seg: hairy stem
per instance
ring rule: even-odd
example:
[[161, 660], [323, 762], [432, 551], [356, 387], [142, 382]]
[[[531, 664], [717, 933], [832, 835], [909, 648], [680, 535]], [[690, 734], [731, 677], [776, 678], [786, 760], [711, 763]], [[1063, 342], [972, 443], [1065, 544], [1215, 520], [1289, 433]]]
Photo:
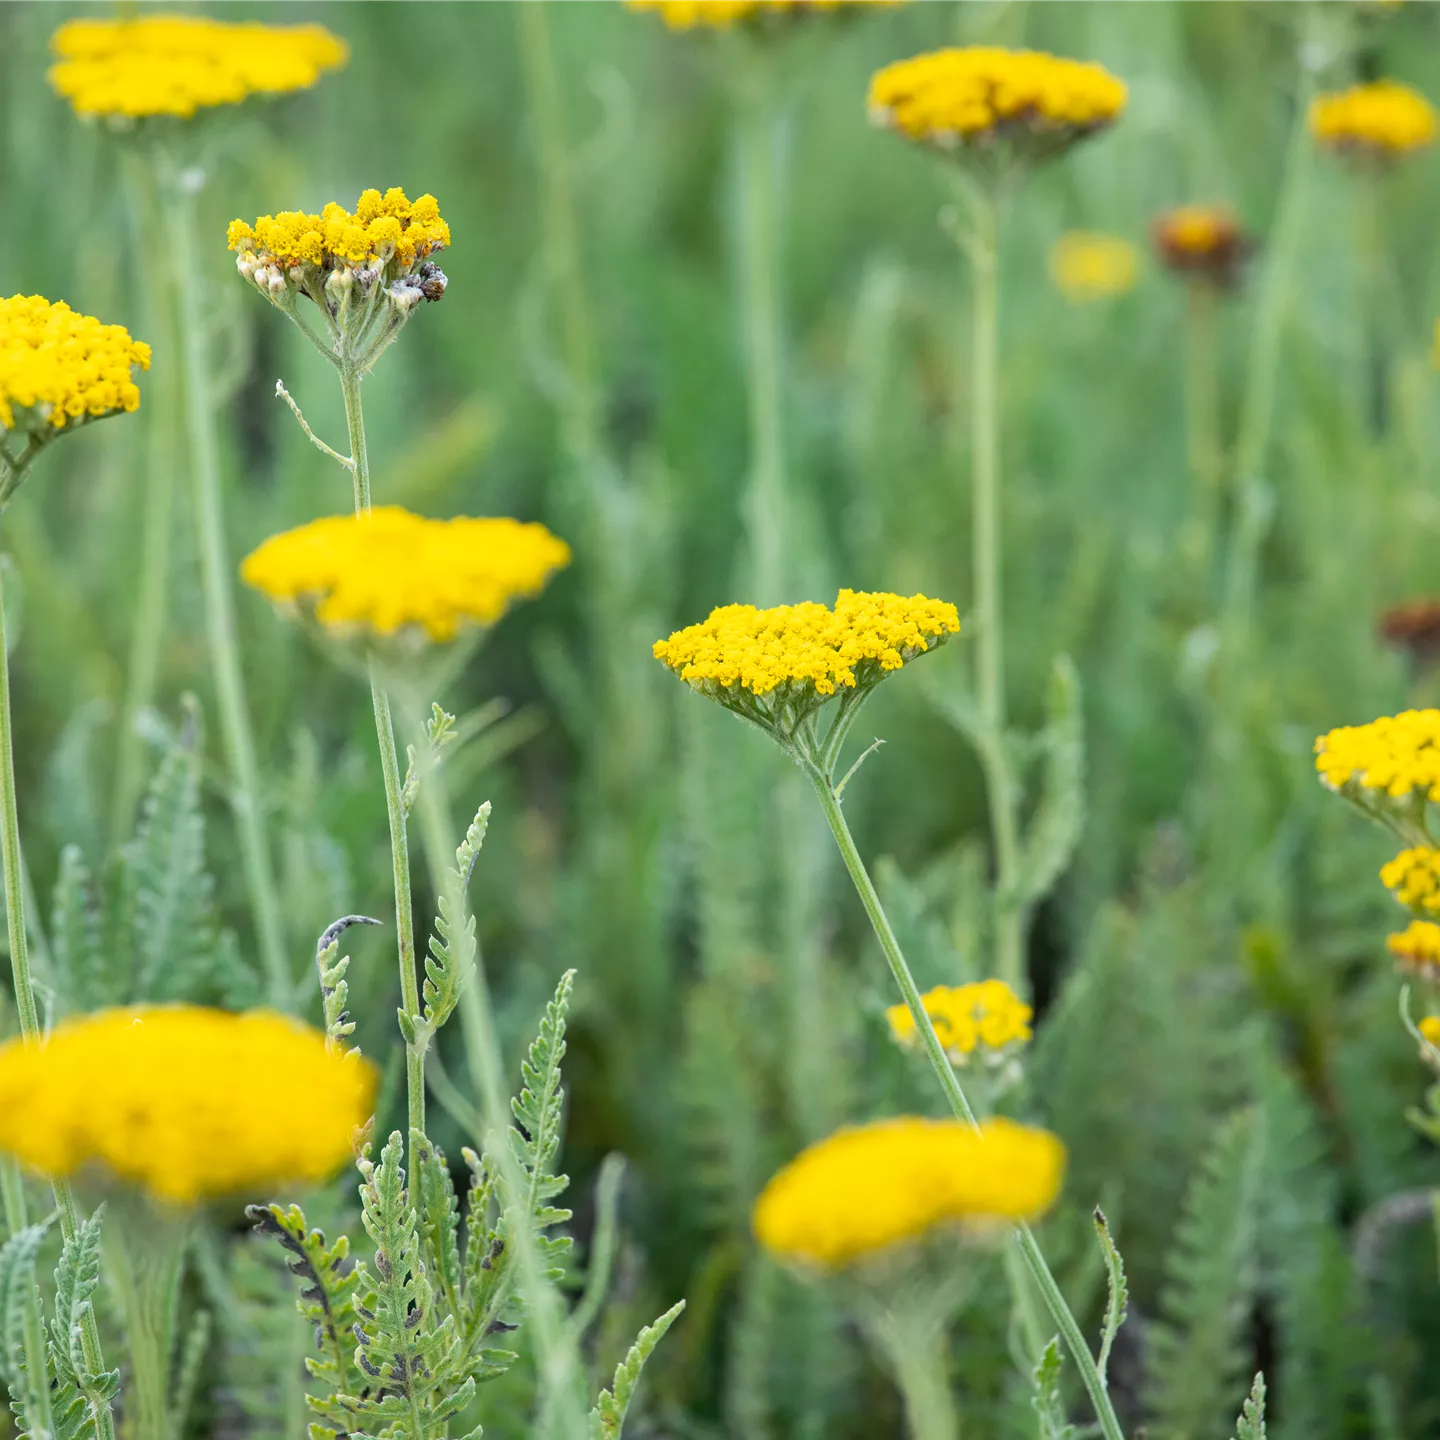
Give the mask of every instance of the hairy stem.
[[160, 166], [170, 247], [169, 264], [175, 281], [177, 322], [184, 365], [184, 385], [193, 505], [202, 580], [207, 641], [230, 783], [229, 797], [237, 828], [243, 872], [254, 918], [258, 947], [272, 1005], [289, 1008], [292, 982], [285, 956], [280, 910], [261, 804], [259, 773], [239, 651], [232, 588], [232, 565], [225, 539], [214, 403], [200, 300], [203, 273], [196, 240], [193, 196], [167, 165]]
[[[812, 783], [845, 864], [868, 915], [897, 984], [915, 1022], [928, 1059], [955, 1116], [979, 1128], [976, 1116], [940, 1043], [911, 972], [847, 824], [829, 777], [811, 760], [801, 756], [800, 764]], [[1089, 1393], [1104, 1440], [1124, 1440], [1097, 1363], [1027, 1224], [1016, 1226], [1015, 1237], [1022, 1258], [1033, 1276], [1069, 1350]]]

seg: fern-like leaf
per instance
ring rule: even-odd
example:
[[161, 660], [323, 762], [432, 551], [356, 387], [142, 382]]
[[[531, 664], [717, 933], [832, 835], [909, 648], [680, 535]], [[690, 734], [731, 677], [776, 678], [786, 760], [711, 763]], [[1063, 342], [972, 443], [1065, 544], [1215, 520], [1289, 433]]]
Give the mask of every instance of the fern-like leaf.
[[611, 1388], [601, 1392], [596, 1406], [590, 1413], [590, 1440], [618, 1440], [635, 1388], [648, 1358], [685, 1307], [685, 1301], [681, 1300], [649, 1326], [642, 1329], [624, 1359], [616, 1369]]
[[48, 1430], [49, 1375], [32, 1376], [27, 1369], [25, 1347], [27, 1325], [38, 1312], [39, 1294], [35, 1278], [36, 1257], [53, 1221], [53, 1217], [13, 1233], [0, 1249], [0, 1366], [11, 1397], [11, 1408], [21, 1435]]
[[1127, 1316], [1128, 1298], [1128, 1286], [1123, 1260], [1110, 1232], [1108, 1222], [1102, 1210], [1097, 1206], [1093, 1213], [1092, 1219], [1101, 1248], [1107, 1272], [1107, 1303], [1097, 1364], [1102, 1379], [1106, 1377], [1111, 1350], [1115, 1339]]
[[100, 919], [91, 876], [80, 847], [72, 844], [62, 850], [53, 900], [51, 946], [62, 1001], [67, 1011], [85, 1011], [105, 1005], [113, 998], [100, 931]]
[[344, 932], [353, 925], [377, 926], [382, 922], [367, 916], [355, 914], [341, 917], [326, 928], [317, 942], [316, 961], [322, 997], [322, 1006], [326, 1037], [332, 1048], [342, 1050], [349, 1048], [346, 1043], [356, 1028], [347, 1010], [349, 994], [347, 976], [350, 956], [339, 956], [339, 941]]
[[1068, 656], [1055, 659], [1047, 702], [1047, 723], [1039, 738], [1044, 758], [1044, 777], [1040, 800], [1025, 837], [1020, 870], [1021, 903], [1028, 906], [1039, 902], [1049, 891], [1068, 864], [1083, 828], [1085, 803], [1083, 709], [1079, 676]]
[[425, 1261], [449, 1314], [458, 1318], [463, 1314], [461, 1261], [458, 1243], [459, 1217], [458, 1202], [443, 1152], [420, 1131], [411, 1131], [411, 1142], [415, 1171], [415, 1189], [418, 1195], [418, 1217]]
[[1244, 1403], [1236, 1428], [1234, 1440], [1266, 1440], [1267, 1435], [1265, 1419], [1266, 1399], [1266, 1387], [1263, 1372], [1258, 1372], [1255, 1377], [1250, 1394]]
[[[104, 1210], [101, 1206], [78, 1227], [74, 1236], [64, 1242], [55, 1274], [55, 1308], [49, 1325], [51, 1365], [60, 1387], [71, 1386], [93, 1415], [119, 1394], [119, 1371], [90, 1372], [83, 1355], [82, 1328], [93, 1307], [93, 1297], [99, 1284], [101, 1267], [101, 1232]], [[60, 1416], [55, 1419], [60, 1430]]]
[[[434, 933], [429, 940], [422, 991], [423, 1009], [421, 1021], [425, 1038], [433, 1036], [452, 1014], [466, 976], [473, 966], [475, 957], [475, 920], [466, 908], [465, 897], [488, 827], [491, 805], [488, 801], [481, 805], [456, 852], [456, 866], [450, 873], [450, 883], [441, 887]], [[457, 901], [459, 906], [458, 913], [451, 913]]]
[[1067, 1420], [1060, 1387], [1063, 1360], [1058, 1337], [1053, 1337], [1046, 1346], [1034, 1370], [1034, 1391], [1032, 1405], [1036, 1413], [1039, 1440], [1074, 1440], [1077, 1431]]

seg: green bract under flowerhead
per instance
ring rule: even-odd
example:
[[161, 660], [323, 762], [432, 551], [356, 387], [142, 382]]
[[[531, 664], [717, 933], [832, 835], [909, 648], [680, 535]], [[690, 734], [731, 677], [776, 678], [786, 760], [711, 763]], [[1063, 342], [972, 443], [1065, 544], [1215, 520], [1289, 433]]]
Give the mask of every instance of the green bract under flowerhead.
[[925, 597], [840, 590], [833, 609], [816, 601], [765, 609], [739, 604], [716, 608], [707, 619], [655, 643], [653, 654], [696, 690], [757, 724], [786, 734], [832, 698], [863, 695], [918, 656], [925, 654], [959, 631], [959, 617], [954, 605]]

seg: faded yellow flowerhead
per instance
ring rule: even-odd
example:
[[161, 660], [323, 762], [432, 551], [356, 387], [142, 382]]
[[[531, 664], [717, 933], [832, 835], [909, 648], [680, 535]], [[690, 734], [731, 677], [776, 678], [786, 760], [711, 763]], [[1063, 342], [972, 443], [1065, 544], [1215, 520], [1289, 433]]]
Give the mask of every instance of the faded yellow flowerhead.
[[771, 1179], [755, 1204], [751, 1222], [760, 1245], [779, 1259], [824, 1270], [838, 1269], [920, 1239], [945, 1226], [983, 1233], [1001, 1224], [1033, 1219], [1048, 1209], [1060, 1191], [1065, 1165], [1065, 1148], [1055, 1135], [998, 1118], [984, 1123], [979, 1130], [959, 1121], [901, 1117], [841, 1130], [805, 1150]]
[[15, 1039], [0, 1047], [0, 1149], [47, 1176], [68, 1176], [93, 1166], [170, 1204], [186, 1205], [289, 1181], [319, 1182], [350, 1159], [353, 1134], [370, 1116], [376, 1080], [374, 1068], [358, 1056], [330, 1053], [324, 1035], [284, 1015], [263, 1011], [235, 1014], [193, 1006], [141, 1006], [103, 1011], [62, 1022], [42, 1044]]
[[636, 11], [657, 13], [670, 29], [680, 31], [698, 28], [727, 29], [740, 24], [757, 24], [819, 14], [895, 6], [903, 0], [626, 0], [627, 8]]
[[[1001, 979], [990, 979], [957, 987], [935, 986], [921, 998], [940, 1043], [954, 1064], [964, 1065], [973, 1057], [995, 1066], [1031, 1039], [1030, 1021], [1034, 1011]], [[885, 1014], [895, 1040], [907, 1049], [919, 1048], [920, 1040], [917, 1024], [907, 1005], [901, 1004], [888, 1007]]]
[[1082, 302], [1119, 296], [1134, 288], [1140, 272], [1140, 253], [1134, 245], [1118, 236], [1092, 232], [1072, 231], [1060, 236], [1052, 247], [1049, 256], [1049, 274], [1059, 290], [1072, 302]]
[[502, 518], [431, 520], [391, 505], [362, 514], [323, 518], [267, 539], [242, 563], [241, 578], [283, 607], [296, 609], [329, 631], [389, 638], [403, 635], [434, 642], [454, 641], [464, 630], [494, 624], [515, 600], [538, 595], [553, 573], [569, 563], [570, 548], [541, 525]]
[[85, 18], [69, 21], [58, 29], [50, 42], [58, 60], [48, 73], [52, 85], [79, 113], [127, 121], [156, 116], [191, 118], [198, 110], [238, 103], [253, 95], [289, 92], [312, 87], [324, 72], [345, 65], [350, 51], [344, 43], [320, 25], [270, 26], [253, 23], [232, 24], [204, 17], [160, 14], [127, 19]]
[[1390, 160], [1433, 144], [1440, 126], [1434, 106], [1417, 91], [1397, 81], [1384, 79], [1335, 93], [1321, 94], [1312, 103], [1309, 117], [1311, 130], [1319, 143], [1338, 152], [1368, 160]]
[[1111, 124], [1125, 108], [1127, 86], [1101, 66], [1033, 51], [974, 46], [939, 50], [894, 63], [877, 72], [870, 81], [868, 107], [872, 120], [910, 139], [948, 152], [981, 154], [1006, 151], [1018, 157], [1044, 158]]

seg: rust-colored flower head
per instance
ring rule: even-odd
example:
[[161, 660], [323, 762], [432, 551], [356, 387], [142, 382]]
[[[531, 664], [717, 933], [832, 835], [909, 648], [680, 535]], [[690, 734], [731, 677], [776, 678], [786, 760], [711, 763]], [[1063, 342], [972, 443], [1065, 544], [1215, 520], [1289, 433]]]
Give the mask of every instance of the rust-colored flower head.
[[1422, 667], [1430, 667], [1440, 660], [1440, 599], [1422, 598], [1400, 604], [1383, 612], [1378, 621], [1378, 633], [1386, 643], [1406, 653], [1415, 664]]
[[1156, 218], [1152, 232], [1157, 255], [1166, 268], [1185, 279], [1205, 284], [1219, 291], [1231, 291], [1238, 285], [1244, 263], [1255, 246], [1230, 207], [1218, 205], [1184, 205], [1163, 213]]

